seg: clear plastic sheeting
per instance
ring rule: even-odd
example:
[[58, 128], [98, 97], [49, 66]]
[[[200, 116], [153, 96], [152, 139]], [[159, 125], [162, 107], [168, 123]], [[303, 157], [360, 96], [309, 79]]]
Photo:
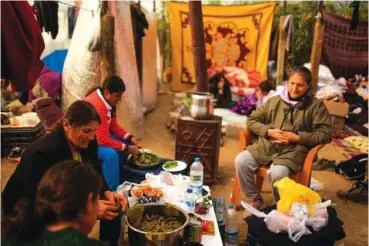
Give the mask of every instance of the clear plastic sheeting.
[[[85, 28], [90, 26], [94, 19], [91, 12], [85, 11], [80, 11], [75, 28], [73, 36], [65, 62], [62, 77], [62, 109], [65, 111], [74, 101], [83, 99], [88, 90], [100, 84], [100, 60], [97, 52], [92, 52], [88, 51], [87, 47], [89, 39], [85, 37], [90, 37], [91, 28]], [[88, 1], [83, 1], [81, 7], [85, 9], [94, 10], [95, 17], [100, 15], [98, 11], [98, 0], [90, 0]]]

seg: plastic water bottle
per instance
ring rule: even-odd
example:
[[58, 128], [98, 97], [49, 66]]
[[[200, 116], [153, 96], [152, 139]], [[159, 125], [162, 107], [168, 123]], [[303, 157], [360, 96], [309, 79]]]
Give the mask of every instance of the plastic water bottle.
[[192, 208], [196, 207], [195, 206], [196, 195], [195, 195], [190, 187], [189, 189], [188, 187], [187, 192], [185, 196], [185, 200], [184, 203], [185, 203], [187, 207]]
[[238, 226], [236, 212], [234, 208], [233, 204], [229, 204], [227, 214], [225, 226], [225, 246], [237, 246], [238, 244]]
[[204, 169], [203, 166], [200, 161], [200, 158], [196, 157], [190, 168], [190, 188], [194, 191], [192, 192], [198, 196], [196, 197], [202, 197], [203, 176]]
[[312, 177], [311, 176], [310, 189], [312, 189], [314, 191], [319, 191], [324, 189], [324, 184], [322, 183], [318, 180]]

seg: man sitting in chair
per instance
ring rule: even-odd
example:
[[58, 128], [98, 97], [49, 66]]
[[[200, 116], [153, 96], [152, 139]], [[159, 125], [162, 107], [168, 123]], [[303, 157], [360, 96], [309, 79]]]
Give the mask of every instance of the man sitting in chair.
[[[257, 137], [256, 141], [242, 152], [238, 154], [235, 160], [235, 165], [241, 188], [247, 197], [249, 204], [258, 209], [263, 205], [263, 200], [259, 191], [256, 186], [254, 174], [260, 166], [271, 163], [268, 173], [268, 178], [272, 186], [277, 181], [288, 176], [293, 172], [299, 172], [303, 167], [304, 161], [310, 149], [317, 145], [331, 142], [331, 119], [324, 103], [315, 98], [311, 92], [311, 82], [312, 76], [310, 70], [304, 67], [296, 67], [288, 79], [288, 83], [282, 94], [271, 98], [254, 111], [247, 119], [247, 129]], [[273, 187], [273, 195], [276, 202], [280, 199], [278, 193]]]

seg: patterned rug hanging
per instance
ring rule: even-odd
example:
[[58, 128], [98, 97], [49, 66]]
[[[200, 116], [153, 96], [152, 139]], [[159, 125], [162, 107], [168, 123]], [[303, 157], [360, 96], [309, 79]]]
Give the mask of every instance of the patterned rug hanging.
[[[256, 4], [237, 6], [214, 6], [202, 5], [204, 28], [206, 56], [207, 68], [216, 67], [233, 66], [245, 69], [256, 69], [261, 75], [262, 79], [267, 79], [267, 69], [272, 23], [276, 3], [264, 3], [260, 4]], [[172, 50], [172, 89], [178, 91], [191, 91], [195, 82], [195, 74], [193, 62], [192, 40], [189, 22], [189, 12], [187, 3], [178, 3], [168, 2]]]

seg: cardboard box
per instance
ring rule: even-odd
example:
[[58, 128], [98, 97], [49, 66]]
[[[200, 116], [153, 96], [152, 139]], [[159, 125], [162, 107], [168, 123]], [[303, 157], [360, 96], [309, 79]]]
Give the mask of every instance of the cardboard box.
[[344, 128], [345, 118], [347, 115], [349, 111], [349, 105], [346, 103], [338, 102], [324, 101], [324, 103], [332, 119], [333, 127], [336, 130], [341, 130]]

